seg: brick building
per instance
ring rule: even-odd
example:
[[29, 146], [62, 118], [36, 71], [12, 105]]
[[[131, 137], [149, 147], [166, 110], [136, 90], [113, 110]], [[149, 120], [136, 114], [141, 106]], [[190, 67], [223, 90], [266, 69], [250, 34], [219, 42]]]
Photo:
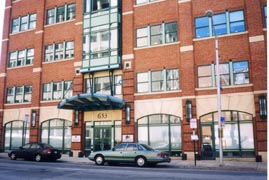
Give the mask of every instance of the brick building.
[[[254, 160], [258, 155], [267, 161], [267, 23], [267, 0], [210, 1], [206, 0], [41, 0], [6, 0], [0, 72], [0, 150], [5, 151], [17, 148], [30, 140], [49, 143], [67, 153], [71, 151], [76, 155], [86, 155], [91, 151], [109, 149], [119, 142], [139, 142], [148, 144], [157, 149], [168, 151], [175, 156], [186, 154], [188, 158], [193, 158], [194, 146], [191, 136], [193, 132], [197, 135], [196, 150], [202, 159], [215, 159], [219, 157], [220, 142], [218, 136], [219, 119], [217, 101], [221, 104], [222, 145], [224, 158], [249, 158]], [[191, 130], [190, 123], [193, 119], [197, 119], [197, 128]], [[213, 10], [213, 16], [205, 16], [207, 10]], [[220, 95], [221, 103], [217, 98], [218, 86], [221, 90]], [[218, 45], [218, 56], [216, 56], [216, 41]], [[220, 87], [218, 83], [218, 71], [220, 76]], [[219, 66], [215, 63], [219, 58]]]

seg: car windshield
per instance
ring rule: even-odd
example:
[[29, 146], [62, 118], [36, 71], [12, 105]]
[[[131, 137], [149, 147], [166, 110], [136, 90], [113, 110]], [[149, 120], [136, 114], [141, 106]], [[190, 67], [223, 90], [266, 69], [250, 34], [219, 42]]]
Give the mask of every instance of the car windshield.
[[142, 147], [143, 145], [143, 148], [149, 151], [154, 151], [154, 149], [149, 146], [145, 144], [141, 144]]

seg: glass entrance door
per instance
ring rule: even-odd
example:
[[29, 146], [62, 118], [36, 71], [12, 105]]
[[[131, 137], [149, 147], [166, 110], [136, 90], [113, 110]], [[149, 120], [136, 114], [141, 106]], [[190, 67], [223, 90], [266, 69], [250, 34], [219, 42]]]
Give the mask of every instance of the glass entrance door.
[[112, 128], [110, 127], [95, 127], [94, 130], [94, 145], [93, 149], [94, 151], [109, 150], [111, 149], [111, 144]]
[[201, 144], [201, 153], [202, 159], [209, 160], [214, 160], [216, 158], [215, 143], [215, 136], [213, 132], [214, 132], [213, 125], [201, 125], [201, 137], [202, 135]]

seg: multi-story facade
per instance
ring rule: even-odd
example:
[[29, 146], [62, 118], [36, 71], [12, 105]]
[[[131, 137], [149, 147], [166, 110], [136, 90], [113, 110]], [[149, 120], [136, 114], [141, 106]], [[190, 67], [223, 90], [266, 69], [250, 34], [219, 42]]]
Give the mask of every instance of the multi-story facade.
[[[221, 99], [221, 121], [223, 154], [224, 158], [247, 158], [254, 159], [258, 156], [267, 161], [267, 23], [267, 0], [210, 1], [206, 0], [44, 0], [6, 0], [0, 72], [0, 150], [5, 151], [16, 148], [29, 141], [46, 142], [66, 152], [72, 151], [75, 155], [87, 154], [91, 151], [109, 149], [117, 143], [126, 141], [146, 143], [157, 149], [168, 151], [173, 155], [193, 157], [195, 144], [197, 153], [204, 159], [215, 159], [219, 157], [218, 109], [217, 102]], [[217, 82], [216, 59], [219, 59], [219, 70], [221, 86], [221, 98], [217, 96]], [[211, 9], [215, 14], [210, 18], [204, 13]], [[191, 129], [190, 125], [194, 126], [193, 119], [197, 119], [197, 128]], [[193, 131], [198, 135], [198, 139], [192, 142]], [[220, 58], [215, 57], [217, 50]], [[214, 47], [218, 42], [218, 49]]]

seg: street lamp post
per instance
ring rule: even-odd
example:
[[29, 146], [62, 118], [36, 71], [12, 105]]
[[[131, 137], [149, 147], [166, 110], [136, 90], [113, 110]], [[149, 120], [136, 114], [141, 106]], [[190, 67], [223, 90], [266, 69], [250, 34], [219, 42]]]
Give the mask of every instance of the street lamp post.
[[214, 26], [213, 17], [213, 11], [211, 10], [207, 10], [205, 13], [207, 17], [209, 17], [211, 20], [213, 30], [215, 38], [215, 42], [216, 60], [216, 66], [217, 90], [217, 101], [218, 119], [218, 126], [219, 144], [219, 152], [220, 166], [224, 165], [223, 164], [223, 148], [222, 141], [223, 131], [221, 119], [221, 95], [220, 90], [221, 92], [220, 79], [219, 64], [219, 60], [218, 43], [218, 37]]

